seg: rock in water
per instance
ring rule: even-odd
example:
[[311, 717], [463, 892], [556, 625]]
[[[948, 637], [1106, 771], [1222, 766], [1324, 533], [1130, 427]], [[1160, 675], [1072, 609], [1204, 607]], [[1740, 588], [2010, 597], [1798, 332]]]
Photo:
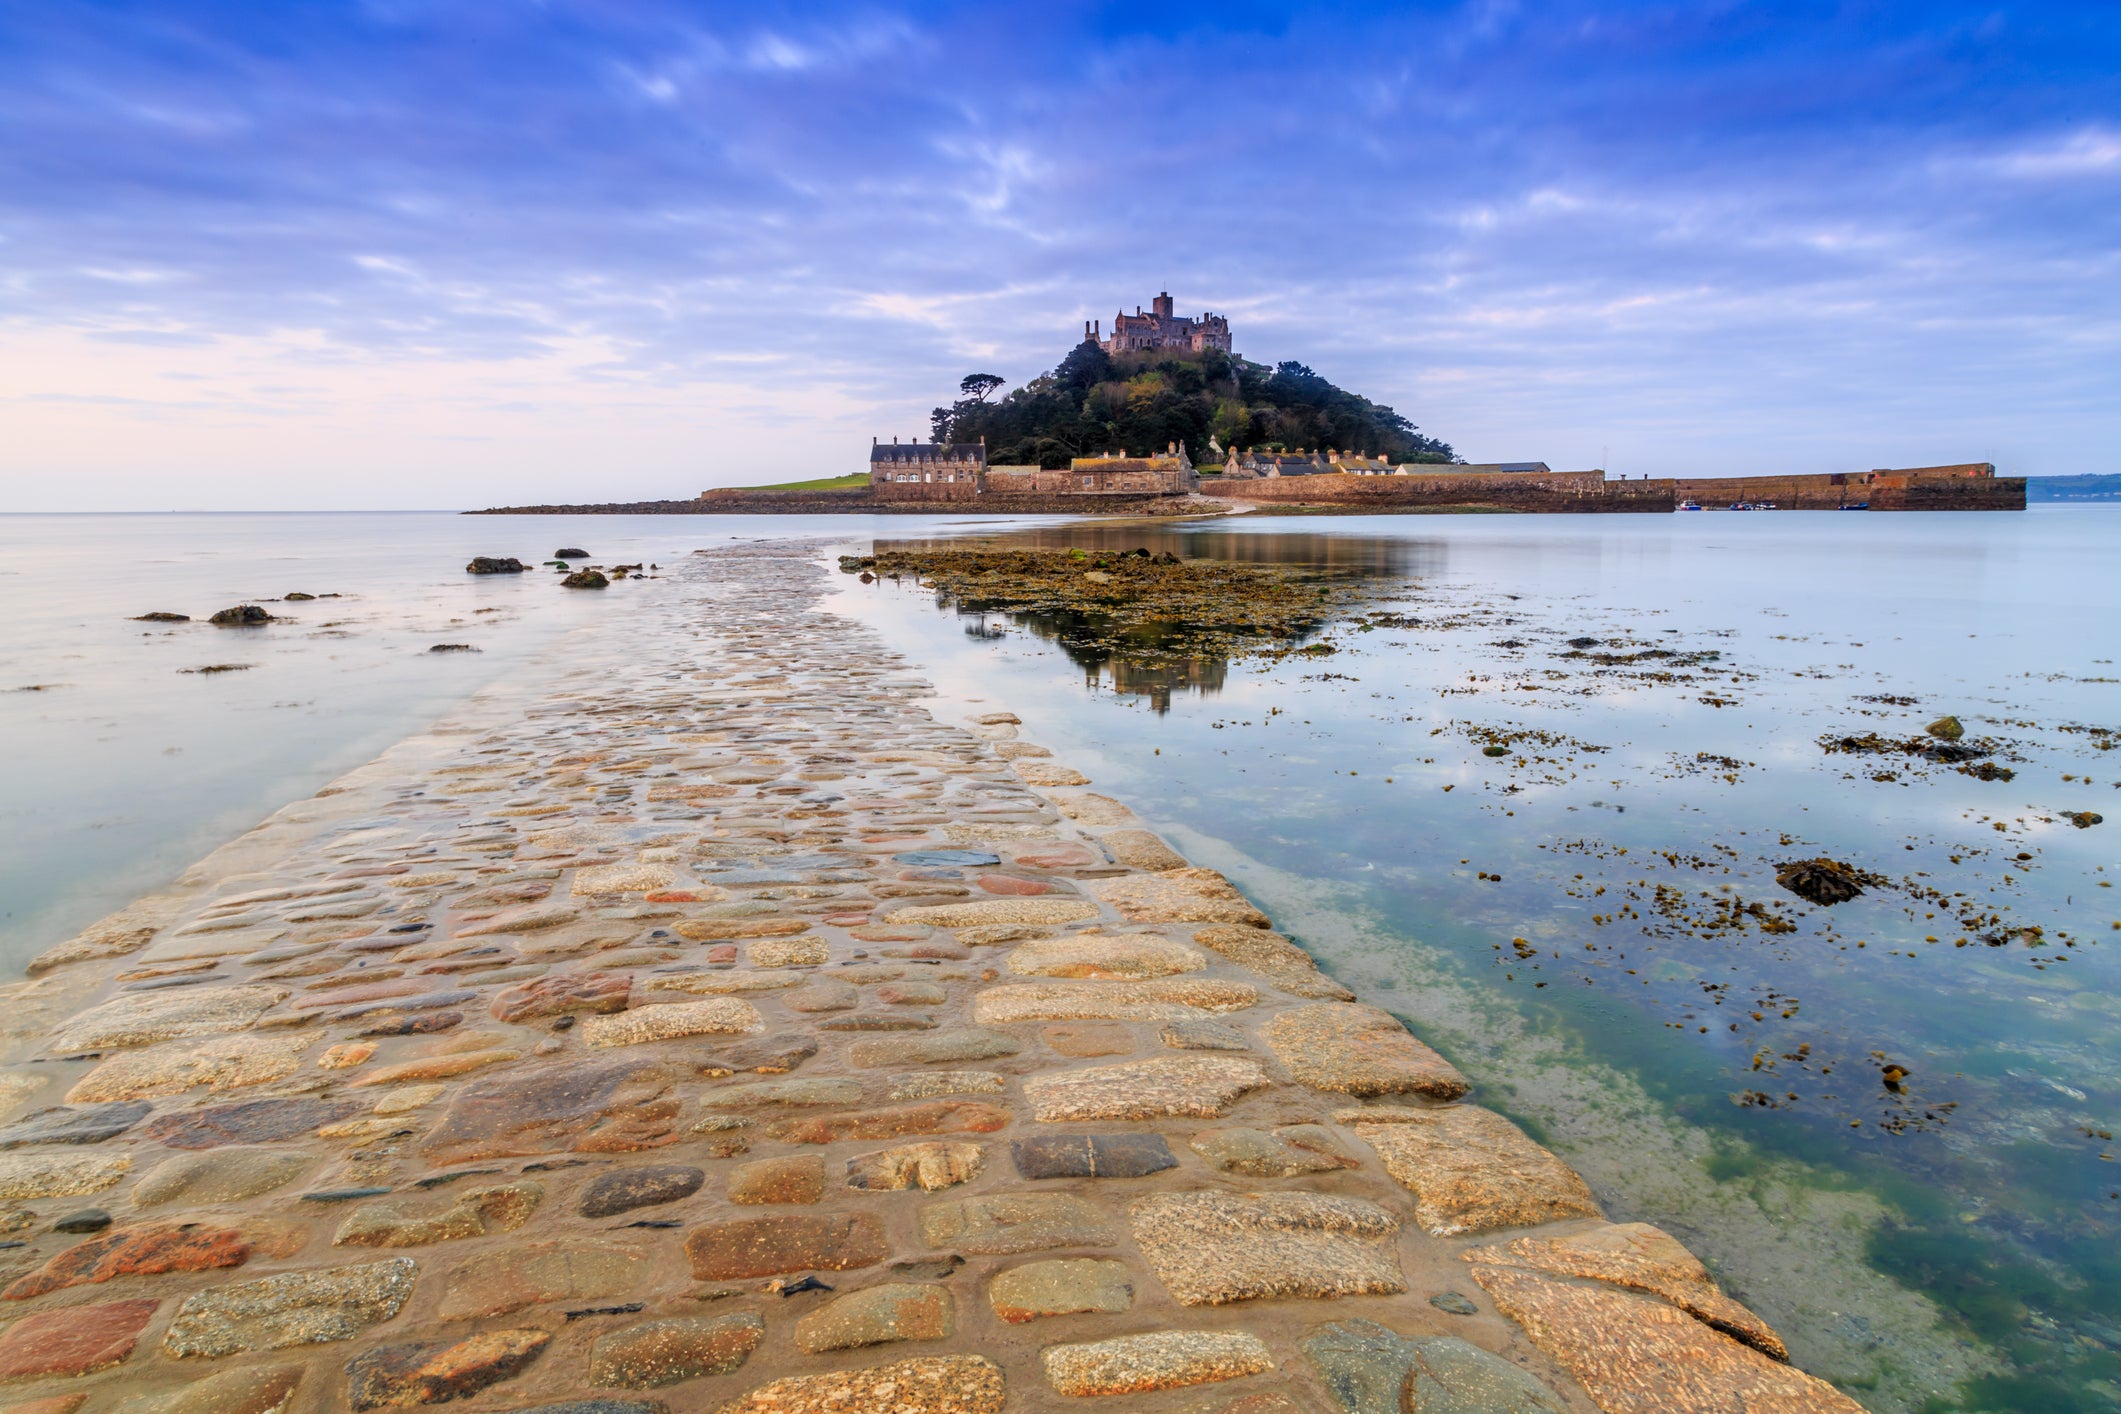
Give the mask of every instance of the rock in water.
[[609, 581], [605, 575], [594, 569], [582, 569], [569, 574], [561, 581], [562, 587], [574, 589], [603, 589], [609, 587]]
[[243, 626], [258, 625], [270, 622], [273, 616], [259, 605], [237, 605], [214, 613], [209, 622], [223, 626]]
[[511, 557], [491, 557], [479, 556], [472, 559], [466, 566], [466, 572], [475, 575], [514, 573], [525, 573], [527, 567], [518, 559]]
[[553, 554], [553, 559], [583, 559], [589, 557], [589, 552], [583, 549], [570, 547], [556, 550]]
[[1941, 740], [1952, 741], [1960, 740], [1964, 734], [1963, 725], [1956, 716], [1946, 715], [1930, 723], [1925, 729], [1926, 733]]
[[1861, 896], [1863, 889], [1860, 875], [1849, 865], [1824, 857], [1788, 862], [1777, 866], [1776, 880], [1781, 887], [1813, 903], [1828, 907]]
[[190, 622], [190, 615], [163, 611], [155, 611], [134, 617], [135, 621], [172, 623], [179, 622]]

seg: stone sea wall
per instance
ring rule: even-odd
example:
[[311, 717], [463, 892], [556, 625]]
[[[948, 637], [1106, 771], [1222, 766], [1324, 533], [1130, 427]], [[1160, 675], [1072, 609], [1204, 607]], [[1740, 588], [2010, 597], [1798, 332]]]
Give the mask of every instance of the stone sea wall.
[[227, 1414], [430, 1407], [564, 1414], [991, 1414], [1083, 1408], [1228, 1414], [1514, 1411], [1854, 1411], [1858, 1405], [1787, 1364], [1780, 1339], [1656, 1227], [1604, 1222], [1597, 1195], [1391, 1015], [1351, 996], [1219, 874], [1196, 868], [998, 711], [959, 725], [929, 715], [924, 685], [860, 626], [824, 614], [817, 548], [779, 544], [717, 551], [632, 588], [605, 628], [569, 639], [564, 656], [266, 822], [155, 894], [52, 949], [8, 993], [0, 1084], [0, 1407], [22, 1414]]
[[1413, 476], [1361, 476], [1339, 473], [1220, 482], [1212, 478], [1204, 479], [1202, 493], [1250, 501], [1360, 507], [1367, 511], [1469, 507], [1545, 513], [1670, 512], [1676, 504], [1672, 481], [1606, 481], [1599, 472], [1560, 472], [1556, 473], [1456, 473]]

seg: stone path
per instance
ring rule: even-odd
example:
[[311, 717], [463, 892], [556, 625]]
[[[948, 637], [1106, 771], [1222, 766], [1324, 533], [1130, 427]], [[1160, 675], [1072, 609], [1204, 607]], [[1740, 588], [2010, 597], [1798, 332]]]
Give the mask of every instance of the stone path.
[[1237, 1414], [1530, 1411], [1846, 1411], [1852, 1402], [1786, 1364], [1779, 1339], [1656, 1228], [1607, 1224], [1578, 1176], [1495, 1112], [1445, 1059], [1333, 982], [1218, 874], [1195, 868], [997, 713], [959, 726], [929, 716], [924, 687], [863, 628], [817, 611], [825, 580], [814, 547], [778, 544], [698, 555], [582, 640], [551, 680], [490, 695], [42, 958], [2, 1009], [15, 1054], [0, 1074], [0, 1407], [18, 1414], [234, 1414], [455, 1405], [468, 1411], [972, 1414], [1086, 1408]]

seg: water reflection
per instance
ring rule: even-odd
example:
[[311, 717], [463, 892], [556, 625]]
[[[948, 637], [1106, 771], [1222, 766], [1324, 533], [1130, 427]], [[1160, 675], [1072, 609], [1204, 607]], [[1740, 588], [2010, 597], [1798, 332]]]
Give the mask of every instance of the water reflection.
[[1008, 636], [1010, 624], [1056, 646], [1082, 671], [1084, 686], [1092, 692], [1107, 691], [1123, 696], [1145, 697], [1158, 715], [1170, 712], [1174, 693], [1209, 696], [1223, 690], [1230, 664], [1225, 654], [1196, 651], [1190, 646], [1195, 636], [1166, 625], [1131, 626], [1115, 633], [1091, 615], [1057, 612], [1005, 613], [960, 609], [957, 615], [967, 637], [990, 641]]
[[[1458, 1042], [1495, 1102], [1545, 1125], [1625, 1215], [1674, 1224], [1779, 1323], [1805, 1359], [1881, 1410], [1920, 1409], [1961, 1338], [1863, 1287], [1888, 1273], [1978, 1334], [2000, 1366], [1936, 1408], [2111, 1409], [2121, 1374], [2121, 1147], [2121, 964], [2109, 824], [2077, 822], [2121, 798], [2114, 622], [2121, 590], [2102, 570], [2121, 517], [1775, 517], [1654, 524], [1517, 518], [1381, 532], [1373, 525], [1080, 526], [1010, 540], [1351, 569], [1409, 586], [1397, 623], [1329, 628], [1332, 674], [1300, 661], [1212, 665], [1213, 700], [1190, 699], [1191, 663], [1071, 649], [1067, 622], [1022, 623], [1026, 636], [980, 646], [973, 679], [1024, 709], [1028, 729], [1150, 817], [1227, 844], [1236, 876], [1356, 985], [1385, 993], [1439, 1043]], [[1830, 754], [1821, 741], [1872, 733], [1904, 743], [1952, 712], [2008, 771], [1979, 776], [1913, 753]], [[1660, 1151], [1642, 1125], [1605, 1129], [1570, 1078], [1606, 1066], [1698, 1135]], [[1086, 712], [1031, 644], [1057, 643], [1090, 685], [1141, 667], [1157, 715]], [[1888, 881], [1831, 908], [1811, 907], [1776, 883], [1777, 864], [1816, 856], [1845, 860]], [[1874, 1204], [1841, 1254], [1862, 1276], [1826, 1273], [1831, 1224], [1810, 1219], [1850, 1192]]]

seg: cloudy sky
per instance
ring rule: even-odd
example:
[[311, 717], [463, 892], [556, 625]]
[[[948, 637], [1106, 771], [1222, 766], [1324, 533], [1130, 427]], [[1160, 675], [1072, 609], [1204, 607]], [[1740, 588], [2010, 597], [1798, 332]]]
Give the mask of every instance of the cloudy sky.
[[1400, 410], [1474, 460], [1534, 458], [1625, 475], [1847, 469], [1983, 458], [2035, 475], [2121, 470], [2121, 5], [2085, 3], [1598, 3], [1206, 4], [680, 4], [657, 0], [373, 0], [369, 3], [0, 3], [0, 509], [411, 507], [688, 496], [705, 486], [858, 470], [872, 434], [913, 436], [966, 371], [1022, 380], [1055, 363], [1082, 325], [1170, 289], [1183, 312], [1225, 312], [1247, 357], [1296, 360]]

